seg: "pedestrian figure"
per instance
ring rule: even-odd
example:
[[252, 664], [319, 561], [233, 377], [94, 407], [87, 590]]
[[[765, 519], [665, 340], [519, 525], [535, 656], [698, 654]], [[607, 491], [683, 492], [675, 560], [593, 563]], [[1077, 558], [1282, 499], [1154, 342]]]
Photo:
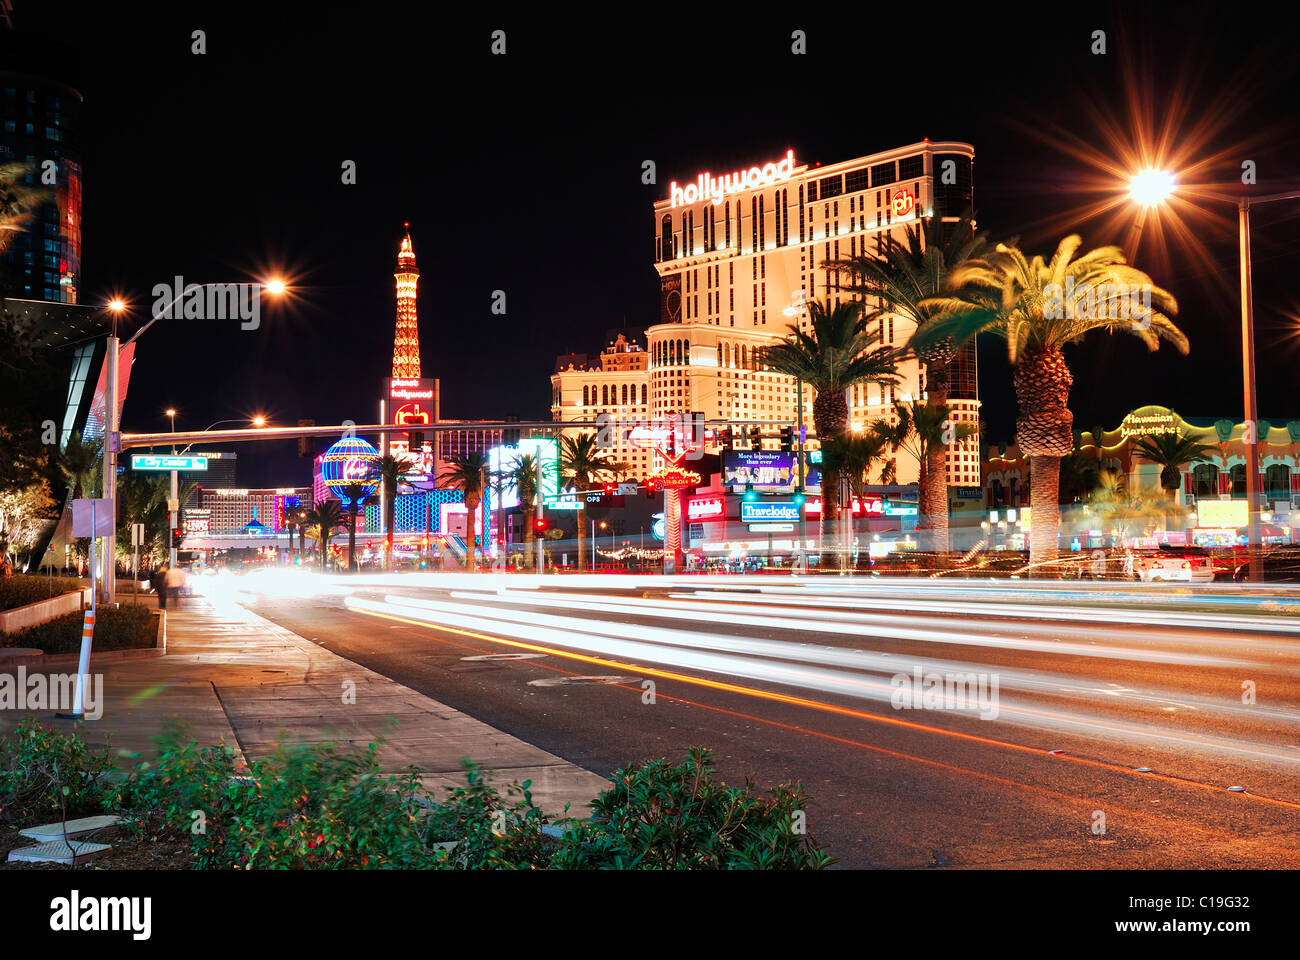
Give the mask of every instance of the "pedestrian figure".
[[166, 563], [162, 563], [156, 570], [152, 579], [152, 584], [159, 597], [159, 608], [163, 610], [167, 610], [167, 605], [169, 586], [168, 577], [169, 569]]

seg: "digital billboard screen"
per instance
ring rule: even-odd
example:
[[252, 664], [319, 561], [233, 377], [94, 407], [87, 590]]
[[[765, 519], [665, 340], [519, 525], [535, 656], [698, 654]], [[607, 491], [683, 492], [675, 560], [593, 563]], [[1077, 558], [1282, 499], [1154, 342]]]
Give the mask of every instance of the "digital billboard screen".
[[792, 491], [798, 480], [796, 453], [780, 451], [734, 451], [725, 453], [723, 463], [723, 483], [726, 488], [742, 488], [751, 483], [755, 490], [777, 490]]

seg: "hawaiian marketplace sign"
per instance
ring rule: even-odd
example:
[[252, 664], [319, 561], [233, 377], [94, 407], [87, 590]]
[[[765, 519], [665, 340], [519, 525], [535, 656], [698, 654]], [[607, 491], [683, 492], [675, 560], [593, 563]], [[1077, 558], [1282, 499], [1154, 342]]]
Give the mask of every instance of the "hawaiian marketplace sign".
[[1121, 437], [1126, 440], [1131, 438], [1171, 434], [1178, 434], [1178, 419], [1174, 411], [1148, 407], [1131, 413], [1125, 416], [1120, 425]]

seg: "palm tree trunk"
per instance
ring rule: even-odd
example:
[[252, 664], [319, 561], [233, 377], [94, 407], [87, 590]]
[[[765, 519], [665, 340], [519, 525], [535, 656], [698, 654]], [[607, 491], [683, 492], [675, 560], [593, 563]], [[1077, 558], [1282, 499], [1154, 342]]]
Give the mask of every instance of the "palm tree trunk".
[[348, 562], [348, 569], [351, 573], [356, 570], [355, 555], [356, 523], [358, 512], [357, 502], [354, 498], [348, 509], [349, 519]]
[[327, 540], [328, 536], [326, 532], [324, 523], [320, 527], [320, 536], [321, 568], [323, 573], [327, 571], [326, 562]]
[[385, 570], [391, 573], [393, 569], [394, 524], [395, 518], [395, 491], [385, 491], [385, 527], [386, 531], [385, 550]]
[[947, 487], [947, 451], [945, 445], [937, 444], [927, 449], [926, 464], [923, 472], [921, 488], [923, 499], [922, 506], [925, 511], [926, 537], [928, 544], [923, 547], [939, 554], [947, 553], [949, 549]]
[[[840, 478], [838, 470], [823, 470], [821, 477], [822, 512], [819, 521], [819, 549], [824, 553], [828, 550], [833, 551], [836, 542], [835, 531], [839, 522], [839, 482]], [[820, 561], [824, 567], [825, 558]]]
[[1045, 455], [1030, 456], [1031, 483], [1030, 487], [1031, 525], [1029, 534], [1031, 577], [1056, 578], [1059, 570], [1051, 564], [1058, 556], [1059, 499], [1058, 495], [1060, 464], [1060, 457]]
[[584, 546], [585, 508], [582, 504], [585, 500], [585, 492], [580, 489], [578, 493], [579, 501], [579, 507], [576, 512], [577, 518], [577, 560], [579, 572], [586, 570]]

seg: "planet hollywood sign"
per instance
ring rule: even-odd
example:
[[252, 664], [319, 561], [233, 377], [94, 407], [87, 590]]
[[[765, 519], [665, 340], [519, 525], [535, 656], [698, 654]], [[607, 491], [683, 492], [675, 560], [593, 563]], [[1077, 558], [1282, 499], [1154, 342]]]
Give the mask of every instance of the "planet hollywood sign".
[[771, 162], [714, 178], [709, 172], [701, 173], [694, 182], [681, 188], [675, 180], [670, 183], [670, 201], [672, 207], [693, 204], [703, 200], [711, 200], [714, 205], [720, 205], [727, 195], [754, 189], [789, 180], [794, 170], [793, 150], [788, 150], [786, 155], [780, 162]]

